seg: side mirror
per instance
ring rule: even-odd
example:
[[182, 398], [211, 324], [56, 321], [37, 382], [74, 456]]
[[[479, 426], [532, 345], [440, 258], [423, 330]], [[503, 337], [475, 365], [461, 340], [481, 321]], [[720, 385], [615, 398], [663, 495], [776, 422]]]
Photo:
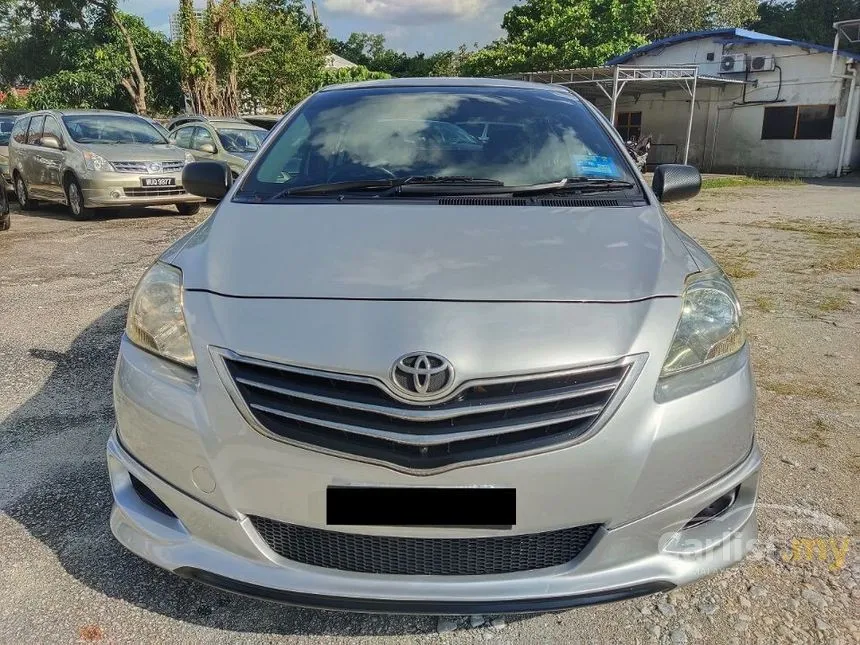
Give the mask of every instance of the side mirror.
[[663, 203], [688, 199], [697, 195], [701, 191], [702, 179], [699, 170], [693, 166], [677, 164], [664, 164], [656, 167], [653, 175], [652, 189], [659, 200]]
[[45, 135], [40, 138], [39, 144], [43, 147], [58, 150], [62, 149], [62, 145], [57, 137], [53, 135]]
[[209, 199], [218, 200], [222, 199], [233, 185], [233, 179], [231, 169], [226, 163], [215, 161], [201, 161], [187, 164], [183, 169], [182, 178], [183, 187], [188, 193]]
[[215, 154], [217, 152], [216, 148], [214, 144], [208, 143], [201, 143], [196, 149], [200, 152], [211, 154]]

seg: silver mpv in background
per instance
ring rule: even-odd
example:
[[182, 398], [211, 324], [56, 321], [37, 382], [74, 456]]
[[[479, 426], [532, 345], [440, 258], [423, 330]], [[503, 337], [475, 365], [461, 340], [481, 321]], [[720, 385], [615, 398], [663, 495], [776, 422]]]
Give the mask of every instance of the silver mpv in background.
[[[117, 539], [136, 554], [177, 574], [235, 592], [301, 605], [363, 611], [451, 614], [543, 611], [633, 597], [682, 585], [740, 561], [753, 544], [760, 454], [754, 440], [755, 392], [738, 299], [725, 275], [702, 248], [668, 221], [659, 202], [695, 195], [702, 178], [687, 166], [658, 167], [652, 191], [632, 166], [621, 140], [594, 107], [563, 88], [501, 80], [399, 80], [331, 87], [312, 96], [283, 120], [235, 186], [226, 165], [203, 161], [185, 167], [184, 185], [198, 196], [223, 199], [213, 216], [166, 251], [142, 278], [133, 295], [114, 382], [117, 425], [107, 447], [114, 500], [111, 525]], [[470, 123], [520, 124], [518, 137], [470, 136]], [[438, 123], [456, 124], [463, 135], [446, 137]]]

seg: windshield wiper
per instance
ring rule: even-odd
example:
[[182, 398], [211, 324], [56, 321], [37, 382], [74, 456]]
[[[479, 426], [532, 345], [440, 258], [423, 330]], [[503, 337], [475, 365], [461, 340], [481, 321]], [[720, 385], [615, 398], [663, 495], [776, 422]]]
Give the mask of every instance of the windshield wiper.
[[588, 177], [569, 177], [553, 182], [515, 187], [510, 191], [515, 195], [529, 195], [570, 191], [593, 192], [629, 189], [635, 188], [635, 184], [624, 180]]
[[461, 185], [472, 186], [476, 185], [489, 186], [503, 186], [503, 182], [497, 180], [462, 176], [408, 176], [410, 177], [369, 180], [359, 180], [317, 184], [286, 189], [268, 197], [265, 201], [275, 201], [289, 196], [304, 195], [323, 195], [344, 192], [379, 189], [385, 190], [377, 196], [382, 197], [401, 191], [409, 186], [427, 188], [443, 186], [447, 187]]

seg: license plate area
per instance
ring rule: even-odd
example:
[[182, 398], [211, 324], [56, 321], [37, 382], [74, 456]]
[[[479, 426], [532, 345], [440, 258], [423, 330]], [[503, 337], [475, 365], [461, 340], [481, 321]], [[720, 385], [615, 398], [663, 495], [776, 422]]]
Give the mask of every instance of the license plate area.
[[176, 185], [176, 179], [173, 177], [146, 177], [141, 179], [141, 185], [144, 187], [170, 187]]
[[512, 488], [413, 488], [342, 486], [327, 487], [327, 524], [344, 526], [439, 527], [511, 529], [516, 523], [516, 490]]

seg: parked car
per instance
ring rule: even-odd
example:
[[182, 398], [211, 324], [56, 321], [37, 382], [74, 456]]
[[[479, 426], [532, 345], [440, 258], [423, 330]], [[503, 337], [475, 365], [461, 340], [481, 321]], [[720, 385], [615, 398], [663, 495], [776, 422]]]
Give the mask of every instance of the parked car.
[[[110, 523], [117, 540], [142, 557], [182, 576], [247, 595], [329, 609], [458, 615], [552, 610], [667, 591], [740, 561], [753, 545], [760, 454], [754, 439], [755, 390], [740, 306], [729, 280], [705, 251], [667, 219], [660, 203], [696, 195], [702, 176], [692, 166], [657, 167], [652, 190], [631, 163], [614, 128], [591, 104], [565, 88], [512, 81], [435, 78], [371, 82], [324, 88], [291, 113], [236, 182], [223, 162], [192, 162], [182, 173], [188, 191], [222, 201], [212, 218], [165, 252], [136, 286], [114, 375], [116, 427], [107, 445], [114, 504]], [[420, 134], [438, 124], [473, 121], [528, 124], [526, 143], [505, 150], [483, 145], [451, 146]]]
[[272, 130], [284, 115], [275, 115], [267, 114], [265, 115], [244, 115], [240, 118], [251, 124], [262, 128], [268, 131]]
[[190, 152], [198, 160], [213, 160], [222, 161], [228, 164], [234, 176], [238, 176], [260, 147], [268, 132], [261, 128], [251, 125], [240, 119], [220, 118], [213, 118], [188, 123], [174, 127], [168, 139], [171, 143]]
[[0, 109], [0, 175], [5, 181], [7, 189], [11, 189], [12, 184], [12, 180], [9, 168], [9, 154], [8, 147], [12, 129], [15, 122], [25, 111]]
[[83, 220], [93, 217], [97, 209], [129, 206], [175, 205], [181, 215], [197, 214], [203, 200], [186, 192], [182, 184], [182, 171], [186, 163], [194, 160], [192, 155], [168, 143], [162, 133], [145, 118], [125, 113], [95, 110], [34, 111], [15, 122], [10, 143], [10, 168], [21, 209], [33, 209], [40, 200], [68, 204], [73, 218]]
[[199, 122], [206, 121], [207, 117], [202, 115], [192, 114], [181, 114], [168, 121], [164, 126], [167, 131], [170, 132], [182, 125]]
[[4, 177], [0, 174], [0, 231], [4, 231], [9, 230], [11, 223], [11, 219], [8, 194], [9, 190]]

